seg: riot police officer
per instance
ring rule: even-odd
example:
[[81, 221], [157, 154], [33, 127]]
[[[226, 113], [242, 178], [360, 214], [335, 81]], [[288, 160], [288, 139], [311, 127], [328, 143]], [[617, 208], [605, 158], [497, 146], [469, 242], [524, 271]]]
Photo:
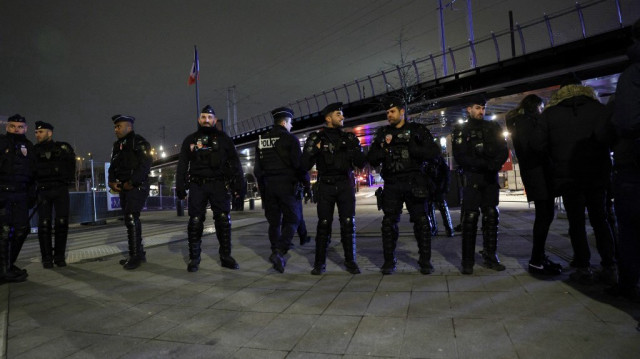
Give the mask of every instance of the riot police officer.
[[462, 274], [472, 274], [475, 261], [474, 257], [478, 218], [482, 210], [483, 251], [481, 253], [486, 267], [498, 271], [504, 270], [505, 266], [500, 263], [497, 254], [497, 241], [499, 217], [498, 205], [499, 201], [499, 193], [498, 172], [508, 157], [508, 147], [501, 127], [497, 122], [484, 120], [485, 108], [485, 100], [481, 97], [474, 97], [466, 109], [468, 113], [468, 119], [466, 123], [456, 125], [453, 130], [453, 154], [456, 161], [463, 169], [465, 179], [464, 184], [462, 209], [463, 213], [462, 228]]
[[138, 268], [142, 261], [146, 261], [146, 256], [143, 248], [140, 217], [140, 213], [149, 194], [149, 188], [148, 177], [152, 161], [149, 143], [141, 136], [134, 132], [135, 117], [117, 114], [112, 117], [115, 132], [117, 139], [114, 143], [111, 158], [111, 162], [108, 173], [108, 185], [113, 192], [119, 193], [120, 203], [123, 213], [127, 233], [129, 254], [127, 259], [120, 262], [124, 269], [131, 270]]
[[221, 266], [230, 269], [238, 269], [239, 265], [231, 255], [231, 223], [230, 214], [232, 198], [242, 198], [246, 193], [246, 184], [244, 180], [244, 175], [236, 149], [230, 137], [216, 127], [217, 119], [213, 108], [207, 104], [201, 111], [198, 121], [198, 130], [185, 138], [180, 151], [176, 177], [176, 191], [178, 198], [184, 199], [189, 188], [189, 220], [187, 228], [189, 253], [189, 261], [187, 269], [190, 273], [198, 271], [201, 258], [201, 241], [206, 213], [207, 204], [211, 205], [216, 233], [219, 244], [219, 255]]
[[35, 159], [33, 145], [25, 136], [27, 126], [25, 118], [17, 113], [7, 119], [6, 134], [0, 135], [0, 284], [4, 282], [22, 282], [28, 277], [26, 270], [18, 268], [15, 264], [20, 251], [29, 232], [28, 217], [28, 210], [35, 204], [35, 188], [34, 184], [35, 172]]
[[379, 128], [376, 132], [368, 154], [369, 165], [376, 166], [382, 165], [381, 174], [384, 181], [384, 190], [378, 194], [384, 214], [381, 227], [383, 245], [384, 263], [380, 271], [384, 274], [392, 274], [396, 269], [396, 262], [395, 250], [398, 237], [398, 224], [402, 210], [403, 203], [406, 203], [419, 249], [419, 258], [418, 263], [421, 274], [430, 274], [434, 270], [431, 261], [431, 230], [425, 207], [428, 199], [428, 185], [424, 170], [425, 161], [435, 157], [441, 152], [428, 129], [421, 124], [409, 122], [405, 119], [406, 108], [402, 99], [394, 99], [388, 101], [385, 105], [389, 125]]
[[290, 133], [291, 123], [294, 113], [291, 109], [284, 107], [274, 109], [271, 113], [274, 120], [274, 127], [264, 134], [260, 135], [256, 147], [256, 158], [254, 170], [263, 198], [263, 204], [265, 211], [265, 216], [269, 224], [268, 234], [272, 252], [269, 259], [273, 266], [278, 272], [283, 273], [286, 265], [286, 255], [299, 222], [300, 204], [296, 197], [298, 183], [304, 174], [300, 162], [301, 154], [299, 138]]
[[[69, 196], [68, 185], [74, 181], [75, 167], [75, 154], [72, 147], [68, 143], [53, 141], [53, 125], [40, 121], [35, 121], [35, 135], [38, 143], [34, 146], [36, 158], [36, 177], [38, 200], [38, 236], [42, 259], [43, 268], [53, 268], [54, 263], [59, 267], [66, 267], [65, 254], [67, 241], [69, 210]], [[55, 208], [55, 224], [52, 225], [52, 212]], [[53, 245], [52, 241], [52, 226], [55, 231]]]
[[303, 169], [310, 170], [315, 163], [318, 173], [318, 203], [317, 207], [318, 219], [316, 238], [316, 249], [314, 267], [310, 274], [318, 275], [326, 271], [327, 247], [331, 232], [334, 209], [337, 204], [340, 224], [341, 241], [344, 251], [346, 270], [353, 274], [361, 273], [356, 261], [355, 208], [355, 193], [353, 171], [353, 167], [363, 168], [366, 159], [357, 136], [352, 133], [342, 131], [344, 118], [342, 110], [342, 102], [327, 105], [321, 112], [326, 125], [321, 131], [311, 133], [305, 143], [302, 157]]

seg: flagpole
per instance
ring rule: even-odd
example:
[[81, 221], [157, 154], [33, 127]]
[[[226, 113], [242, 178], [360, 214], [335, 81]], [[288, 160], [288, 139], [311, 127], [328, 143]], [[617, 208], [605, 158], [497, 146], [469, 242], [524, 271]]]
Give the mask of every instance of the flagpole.
[[194, 45], [194, 51], [196, 71], [195, 85], [196, 99], [196, 118], [198, 118], [200, 114], [199, 95], [199, 61], [198, 56], [197, 47], [198, 46]]

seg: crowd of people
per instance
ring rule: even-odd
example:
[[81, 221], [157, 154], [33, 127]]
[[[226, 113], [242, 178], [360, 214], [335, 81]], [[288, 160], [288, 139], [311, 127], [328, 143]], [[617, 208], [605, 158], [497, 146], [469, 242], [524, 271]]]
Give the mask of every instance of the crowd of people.
[[[638, 281], [640, 277], [640, 234], [637, 202], [640, 190], [640, 22], [633, 26], [634, 45], [629, 49], [630, 65], [620, 77], [615, 97], [607, 106], [600, 103], [593, 89], [575, 81], [562, 84], [548, 102], [533, 94], [525, 96], [519, 106], [505, 115], [528, 199], [535, 207], [533, 242], [528, 270], [533, 275], [559, 275], [564, 266], [554, 262], [545, 254], [545, 242], [556, 211], [555, 198], [561, 197], [567, 215], [573, 255], [571, 279], [586, 284], [600, 280], [610, 285], [607, 292], [639, 302]], [[269, 259], [276, 271], [284, 273], [294, 234], [298, 231], [301, 246], [311, 241], [302, 216], [302, 199], [310, 197], [309, 171], [315, 166], [318, 175], [313, 198], [317, 205], [318, 221], [315, 236], [315, 258], [311, 275], [324, 274], [336, 206], [346, 271], [358, 275], [356, 236], [356, 209], [354, 169], [368, 165], [379, 168], [385, 184], [375, 192], [381, 212], [382, 275], [396, 272], [396, 246], [403, 205], [407, 208], [417, 245], [419, 273], [427, 275], [435, 271], [431, 261], [431, 238], [438, 233], [435, 209], [440, 209], [446, 236], [455, 235], [446, 200], [452, 168], [442, 156], [442, 150], [426, 126], [409, 120], [404, 99], [390, 98], [384, 103], [388, 125], [378, 128], [366, 155], [357, 136], [343, 129], [345, 119], [340, 102], [329, 104], [321, 112], [325, 127], [309, 135], [301, 150], [299, 139], [290, 132], [295, 113], [284, 106], [272, 111], [274, 126], [258, 137], [254, 169], [266, 216], [271, 252]], [[75, 154], [69, 143], [53, 141], [53, 124], [35, 122], [36, 146], [26, 139], [27, 120], [19, 114], [9, 117], [5, 134], [0, 135], [0, 280], [5, 283], [25, 281], [28, 272], [14, 265], [28, 232], [29, 208], [37, 208], [39, 241], [43, 268], [64, 267], [69, 215], [69, 183], [74, 180]], [[233, 140], [216, 126], [215, 110], [207, 104], [199, 114], [197, 131], [187, 136], [181, 146], [176, 177], [176, 194], [179, 199], [189, 198], [187, 233], [189, 253], [188, 272], [199, 271], [202, 237], [207, 205], [211, 206], [222, 268], [239, 269], [237, 261], [231, 256], [231, 202], [246, 195], [244, 175]], [[478, 224], [481, 220], [483, 266], [496, 271], [506, 270], [498, 256], [499, 210], [499, 173], [510, 152], [500, 124], [485, 120], [485, 99], [476, 95], [467, 101], [467, 120], [454, 126], [452, 133], [452, 153], [461, 177], [462, 200], [460, 229], [462, 233], [461, 273], [473, 275]], [[117, 114], [113, 118], [115, 137], [107, 181], [111, 192], [119, 194], [128, 241], [128, 257], [119, 263], [127, 270], [137, 269], [145, 260], [140, 213], [149, 194], [150, 144], [134, 130], [135, 117]], [[595, 237], [602, 270], [594, 274], [586, 229], [585, 208]]]

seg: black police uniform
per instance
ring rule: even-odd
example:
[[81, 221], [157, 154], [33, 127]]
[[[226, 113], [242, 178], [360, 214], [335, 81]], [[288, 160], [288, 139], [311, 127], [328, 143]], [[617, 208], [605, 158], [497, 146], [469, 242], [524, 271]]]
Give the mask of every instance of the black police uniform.
[[[328, 241], [330, 240], [334, 209], [337, 205], [340, 224], [340, 231], [345, 260], [345, 267], [352, 274], [360, 273], [356, 260], [355, 207], [355, 185], [353, 173], [353, 167], [363, 168], [366, 159], [357, 136], [352, 133], [342, 131], [340, 128], [332, 128], [326, 127], [321, 130], [310, 134], [305, 144], [302, 157], [303, 169], [310, 170], [315, 163], [318, 174], [317, 206], [318, 220], [316, 238], [316, 249], [314, 267], [311, 273], [317, 275], [325, 271]], [[316, 147], [320, 143], [320, 148]]]
[[[146, 261], [145, 253], [142, 242], [140, 213], [149, 194], [149, 186], [148, 177], [152, 161], [150, 153], [150, 144], [141, 136], [132, 131], [130, 133], [114, 142], [108, 174], [108, 182], [113, 182], [121, 184], [119, 194], [121, 207], [123, 212], [125, 225], [127, 229], [129, 256], [122, 264], [125, 269], [136, 269], [142, 261]], [[112, 118], [114, 122], [125, 121], [134, 122], [134, 117], [117, 115]], [[121, 187], [128, 181], [133, 187], [130, 191]]]
[[440, 150], [428, 129], [422, 124], [406, 122], [400, 129], [390, 125], [379, 128], [376, 132], [368, 154], [368, 160], [371, 166], [382, 165], [381, 174], [384, 181], [384, 189], [381, 195], [381, 208], [384, 213], [381, 230], [383, 243], [384, 263], [381, 269], [383, 274], [392, 274], [396, 268], [395, 248], [398, 237], [398, 225], [404, 202], [409, 212], [419, 250], [419, 258], [418, 262], [421, 274], [429, 274], [434, 270], [430, 261], [431, 255], [431, 230], [425, 207], [428, 199], [428, 186], [426, 177], [424, 173], [424, 162], [438, 155]]
[[508, 156], [508, 149], [501, 126], [497, 122], [469, 118], [467, 122], [455, 126], [452, 133], [453, 145], [453, 154], [456, 161], [463, 169], [464, 173], [463, 201], [462, 206], [463, 215], [462, 226], [462, 273], [467, 274], [473, 274], [475, 245], [477, 230], [477, 224], [480, 212], [482, 210], [483, 249], [482, 254], [486, 267], [497, 270], [505, 270], [504, 266], [500, 263], [496, 253], [499, 217], [498, 205], [499, 201], [499, 192], [498, 173]]
[[[26, 270], [19, 269], [14, 264], [18, 257], [19, 253], [30, 230], [28, 223], [28, 209], [35, 204], [35, 160], [33, 144], [23, 135], [9, 133], [0, 135], [0, 282], [17, 282], [24, 281], [27, 276]], [[8, 122], [25, 122], [25, 118], [17, 114], [9, 117]]]
[[431, 185], [430, 199], [428, 202], [428, 214], [431, 221], [432, 231], [432, 235], [438, 235], [438, 231], [436, 213], [436, 208], [440, 211], [445, 229], [447, 237], [453, 237], [453, 228], [450, 214], [446, 198], [447, 193], [449, 192], [450, 180], [450, 170], [448, 164], [442, 156], [439, 156], [432, 160], [428, 161], [427, 170], [427, 175]]
[[[189, 200], [188, 204], [189, 220], [187, 228], [190, 260], [187, 269], [190, 273], [198, 270], [201, 259], [201, 241], [205, 221], [207, 204], [211, 206], [216, 233], [219, 244], [219, 253], [221, 266], [232, 269], [238, 269], [239, 265], [231, 255], [231, 223], [230, 214], [232, 197], [243, 197], [246, 193], [246, 184], [238, 155], [234, 144], [228, 135], [214, 127], [203, 127], [199, 126], [198, 131], [187, 136], [183, 142], [179, 156], [176, 178], [176, 191], [179, 198], [184, 198], [186, 194], [186, 189], [189, 189]], [[208, 106], [203, 109], [202, 113], [213, 113], [213, 109]]]
[[[299, 223], [300, 203], [296, 198], [297, 185], [302, 175], [300, 160], [301, 156], [300, 144], [298, 138], [282, 126], [276, 124], [271, 130], [259, 136], [256, 148], [256, 158], [254, 172], [263, 195], [263, 205], [269, 225], [268, 233], [272, 252], [270, 259], [277, 271], [283, 272], [286, 264], [285, 255], [289, 248], [293, 237]], [[277, 109], [272, 112], [274, 119], [278, 116], [293, 117], [293, 112], [289, 109]]]
[[[73, 149], [68, 143], [49, 140], [34, 146], [36, 156], [38, 207], [38, 236], [42, 259], [43, 268], [52, 268], [54, 263], [58, 266], [66, 266], [65, 255], [67, 240], [69, 213], [69, 196], [68, 185], [74, 181], [75, 169], [75, 154]], [[54, 130], [50, 124], [39, 121], [35, 123], [37, 129], [45, 129]], [[52, 224], [52, 212], [55, 207], [55, 224]], [[55, 241], [52, 245], [52, 226], [55, 231]]]

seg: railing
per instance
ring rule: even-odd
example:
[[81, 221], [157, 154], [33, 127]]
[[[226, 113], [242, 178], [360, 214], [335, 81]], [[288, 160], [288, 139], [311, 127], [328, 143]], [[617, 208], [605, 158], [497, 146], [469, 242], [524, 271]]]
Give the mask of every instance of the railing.
[[[342, 102], [346, 104], [385, 94], [405, 87], [439, 79], [515, 57], [578, 40], [620, 28], [624, 26], [621, 7], [621, 0], [591, 0], [552, 14], [547, 14], [536, 20], [521, 24], [516, 23], [513, 29], [506, 29], [458, 46], [448, 47], [446, 53], [433, 54], [390, 68], [295, 101], [288, 104], [301, 118], [318, 112], [329, 103]], [[229, 134], [234, 138], [264, 130], [274, 123], [271, 114], [267, 112], [239, 121], [237, 128], [237, 134], [232, 125], [228, 127]], [[515, 37], [516, 46], [512, 47], [511, 36]], [[630, 0], [628, 0], [629, 7], [633, 7]]]

